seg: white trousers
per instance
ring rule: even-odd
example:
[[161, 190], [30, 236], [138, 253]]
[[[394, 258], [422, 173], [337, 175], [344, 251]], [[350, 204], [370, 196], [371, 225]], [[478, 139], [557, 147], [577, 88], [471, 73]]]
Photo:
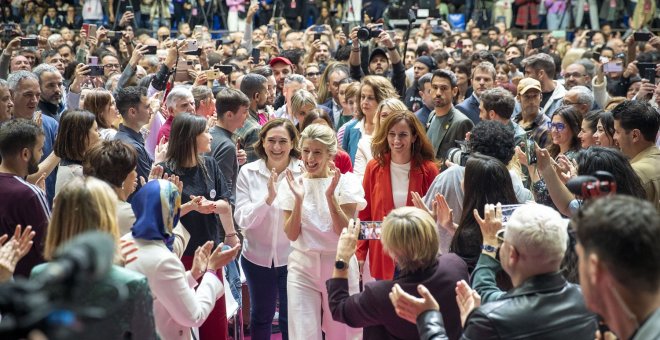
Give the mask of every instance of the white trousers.
[[[358, 340], [362, 338], [362, 328], [353, 328], [333, 320], [329, 308], [326, 280], [331, 279], [335, 261], [335, 254], [321, 254], [317, 252], [302, 252], [294, 249], [289, 256], [287, 283], [289, 339], [294, 340], [322, 340], [322, 329], [326, 340]], [[349, 261], [349, 294], [356, 294], [359, 290], [359, 277], [358, 264], [354, 255]]]

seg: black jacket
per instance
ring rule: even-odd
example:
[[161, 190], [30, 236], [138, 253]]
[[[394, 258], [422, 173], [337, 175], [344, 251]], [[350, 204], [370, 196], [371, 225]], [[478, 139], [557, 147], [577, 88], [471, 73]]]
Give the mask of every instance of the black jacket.
[[[597, 327], [596, 315], [587, 310], [579, 285], [568, 283], [559, 272], [535, 276], [527, 280], [520, 286], [511, 290], [498, 301], [488, 303], [476, 309], [469, 315], [461, 339], [527, 339], [592, 340]], [[417, 320], [418, 331], [421, 339], [447, 339], [442, 318], [438, 311], [427, 311], [419, 316]]]

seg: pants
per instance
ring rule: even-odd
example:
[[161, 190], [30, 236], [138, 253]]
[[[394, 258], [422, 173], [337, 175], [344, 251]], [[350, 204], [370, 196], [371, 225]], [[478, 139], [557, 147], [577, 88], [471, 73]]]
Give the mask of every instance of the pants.
[[272, 323], [276, 308], [278, 298], [279, 296], [279, 327], [282, 333], [282, 340], [288, 340], [288, 322], [287, 293], [287, 266], [266, 268], [255, 264], [251, 262], [244, 257], [241, 257], [241, 264], [247, 281], [250, 298], [250, 331], [251, 339], [258, 340], [266, 340], [270, 339], [272, 330]]
[[[226, 313], [226, 309], [225, 296], [224, 295], [217, 300], [213, 309], [205, 321], [199, 329], [199, 340], [228, 340], [228, 325]], [[192, 266], [193, 256], [182, 256], [181, 260], [186, 270], [190, 270]]]
[[[289, 314], [289, 335], [291, 339], [319, 340], [323, 339], [321, 331], [325, 332], [325, 340], [342, 340], [361, 339], [362, 329], [355, 329], [333, 320], [329, 309], [328, 296], [325, 282], [332, 277], [335, 260], [335, 253], [302, 252], [294, 249], [289, 256], [287, 286]], [[356, 294], [359, 290], [359, 278], [358, 266], [356, 258], [352, 257], [349, 264], [349, 294]]]
[[576, 4], [574, 1], [575, 17], [575, 27], [582, 27], [583, 18], [584, 14], [584, 5], [587, 1], [589, 5], [589, 12], [590, 26], [592, 30], [600, 30], [599, 20], [598, 15], [598, 11], [599, 9], [596, 0], [578, 0]]
[[547, 28], [551, 31], [560, 29], [565, 30], [567, 26], [569, 19], [570, 14], [567, 11], [563, 13], [547, 13]]

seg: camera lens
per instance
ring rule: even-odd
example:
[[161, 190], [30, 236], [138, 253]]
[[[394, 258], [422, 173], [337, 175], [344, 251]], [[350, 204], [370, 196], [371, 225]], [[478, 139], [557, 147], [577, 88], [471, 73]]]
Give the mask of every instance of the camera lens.
[[370, 40], [371, 37], [369, 29], [365, 27], [360, 27], [362, 28], [359, 28], [357, 33], [358, 39], [362, 41], [366, 41]]

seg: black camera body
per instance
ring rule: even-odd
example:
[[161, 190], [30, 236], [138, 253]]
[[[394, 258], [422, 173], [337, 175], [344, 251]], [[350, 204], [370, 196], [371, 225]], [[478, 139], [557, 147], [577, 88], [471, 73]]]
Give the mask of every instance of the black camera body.
[[383, 27], [382, 24], [379, 24], [369, 28], [365, 26], [359, 28], [357, 34], [359, 40], [364, 41], [369, 41], [370, 39], [378, 37], [383, 31]]
[[471, 151], [469, 146], [467, 142], [463, 141], [457, 141], [460, 147], [451, 148], [447, 151], [447, 155], [446, 159], [453, 163], [464, 167], [469, 159]]

